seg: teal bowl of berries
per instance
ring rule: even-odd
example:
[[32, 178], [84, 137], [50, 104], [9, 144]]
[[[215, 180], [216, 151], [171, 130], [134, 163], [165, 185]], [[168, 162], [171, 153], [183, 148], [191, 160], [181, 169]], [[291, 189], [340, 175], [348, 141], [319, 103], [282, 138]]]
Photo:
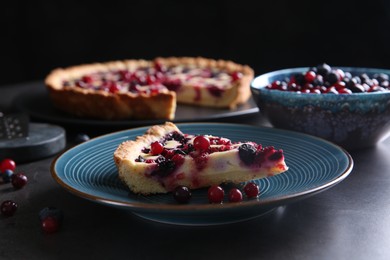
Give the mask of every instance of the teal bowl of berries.
[[251, 83], [251, 89], [253, 97], [259, 108], [261, 114], [276, 128], [286, 129], [313, 135], [325, 139], [341, 146], [348, 150], [360, 149], [374, 146], [390, 135], [390, 70], [370, 68], [346, 67], [332, 67], [324, 63], [314, 67], [294, 68], [279, 70], [257, 76]]

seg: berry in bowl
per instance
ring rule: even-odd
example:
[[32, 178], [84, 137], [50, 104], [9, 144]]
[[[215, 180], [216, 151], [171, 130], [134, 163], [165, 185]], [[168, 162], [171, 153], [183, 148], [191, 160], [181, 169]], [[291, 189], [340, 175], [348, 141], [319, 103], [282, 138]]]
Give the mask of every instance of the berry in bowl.
[[388, 137], [390, 133], [390, 88], [389, 80], [390, 70], [367, 68], [345, 67], [331, 67], [326, 64], [321, 64], [315, 67], [286, 69], [270, 72], [256, 77], [251, 84], [251, 90], [260, 111], [269, 121], [276, 128], [288, 129], [313, 135], [329, 140], [349, 150], [369, 147], [374, 145]]

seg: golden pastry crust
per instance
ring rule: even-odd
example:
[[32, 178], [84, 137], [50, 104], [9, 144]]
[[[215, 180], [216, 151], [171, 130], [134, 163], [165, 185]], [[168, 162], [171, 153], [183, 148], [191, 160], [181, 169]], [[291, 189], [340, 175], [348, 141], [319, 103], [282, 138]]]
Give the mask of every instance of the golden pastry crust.
[[[154, 61], [140, 60], [128, 60], [89, 64], [56, 69], [54, 70], [46, 77], [45, 82], [51, 99], [54, 106], [61, 110], [76, 116], [109, 120], [128, 119], [160, 119], [171, 120], [175, 118], [176, 102], [201, 106], [234, 108], [239, 104], [245, 103], [249, 98], [251, 94], [250, 89], [250, 83], [254, 76], [254, 72], [250, 67], [238, 64], [231, 61], [207, 59], [200, 57], [172, 57], [164, 58], [158, 57]], [[126, 70], [133, 71], [141, 67], [152, 67], [156, 62], [168, 66], [191, 66], [199, 68], [207, 68], [218, 69], [229, 73], [240, 72], [242, 77], [225, 85], [219, 97], [214, 96], [205, 88], [199, 88], [191, 83], [183, 82], [181, 89], [177, 92], [168, 90], [167, 88], [161, 89], [156, 93], [143, 93], [121, 92], [113, 93], [103, 90], [97, 90], [90, 88], [82, 88], [72, 85], [68, 86], [64, 86], [63, 82], [78, 79], [88, 74], [99, 72]]]
[[[167, 191], [161, 184], [154, 179], [145, 177], [145, 172], [147, 171], [148, 165], [144, 163], [136, 163], [135, 160], [138, 156], [139, 151], [144, 147], [148, 146], [151, 143], [158, 140], [167, 134], [174, 131], [181, 132], [172, 122], [167, 122], [163, 125], [157, 125], [153, 126], [146, 131], [144, 135], [138, 137], [134, 140], [126, 141], [119, 145], [114, 154], [114, 160], [119, 172], [119, 178], [135, 193], [151, 194], [156, 193], [166, 193]], [[131, 172], [131, 174], [127, 173]]]
[[130, 92], [122, 93], [111, 93], [101, 90], [85, 89], [72, 86], [63, 86], [63, 81], [82, 77], [83, 75], [96, 72], [103, 72], [113, 70], [134, 69], [141, 66], [151, 66], [151, 62], [143, 60], [127, 60], [104, 63], [99, 63], [76, 66], [63, 69], [56, 69], [46, 78], [45, 83], [48, 89], [50, 97], [54, 106], [61, 110], [80, 117], [88, 117], [102, 119], [112, 120], [133, 118], [136, 119], [173, 119], [176, 111], [176, 93], [168, 90], [164, 90], [158, 93], [150, 95], [141, 93], [135, 94]]

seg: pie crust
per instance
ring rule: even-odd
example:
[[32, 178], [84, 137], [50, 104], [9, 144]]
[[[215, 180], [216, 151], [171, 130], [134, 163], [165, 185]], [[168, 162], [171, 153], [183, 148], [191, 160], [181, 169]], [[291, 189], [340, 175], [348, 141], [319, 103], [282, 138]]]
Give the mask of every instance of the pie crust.
[[[225, 108], [234, 108], [238, 105], [246, 102], [251, 95], [249, 86], [254, 74], [250, 67], [238, 64], [231, 61], [207, 59], [200, 57], [173, 57], [165, 58], [159, 57], [152, 61], [144, 60], [127, 60], [102, 63], [88, 64], [55, 69], [46, 77], [45, 82], [53, 105], [63, 111], [81, 117], [112, 120], [123, 119], [164, 119], [171, 120], [175, 118], [176, 102], [192, 105]], [[156, 64], [173, 69], [187, 67], [220, 71], [228, 75], [235, 73], [240, 73], [241, 77], [235, 80], [228, 80], [228, 76], [224, 76], [224, 80], [218, 88], [216, 94], [207, 87], [199, 85], [194, 79], [187, 81], [184, 73], [175, 76], [184, 78], [180, 87], [176, 92], [162, 86], [157, 93], [135, 93], [128, 91], [121, 91], [114, 93], [101, 89], [77, 87], [74, 82], [87, 74], [112, 72], [124, 70], [135, 71], [140, 68], [153, 68]], [[66, 86], [64, 82], [72, 82]], [[214, 79], [204, 79], [209, 81]]]

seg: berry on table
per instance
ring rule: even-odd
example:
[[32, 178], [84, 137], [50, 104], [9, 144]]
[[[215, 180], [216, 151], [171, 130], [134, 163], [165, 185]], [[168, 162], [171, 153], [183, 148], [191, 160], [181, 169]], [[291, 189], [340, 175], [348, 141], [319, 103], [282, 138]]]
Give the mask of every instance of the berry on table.
[[14, 171], [16, 167], [16, 163], [11, 159], [8, 158], [4, 159], [0, 162], [0, 172], [3, 173], [6, 171], [4, 170], [9, 170]]
[[47, 233], [54, 233], [58, 231], [63, 221], [63, 214], [62, 210], [52, 206], [50, 206], [42, 209], [39, 213], [39, 218], [41, 223], [41, 227], [44, 232]]
[[11, 182], [14, 188], [16, 189], [20, 189], [26, 185], [28, 180], [28, 179], [26, 175], [22, 173], [13, 173], [11, 177]]
[[43, 231], [48, 234], [57, 232], [59, 229], [60, 225], [59, 220], [51, 216], [50, 216], [41, 221], [41, 226]]
[[4, 183], [9, 183], [11, 180], [11, 176], [13, 175], [13, 171], [8, 169], [6, 170], [2, 173], [2, 178]]
[[215, 203], [219, 204], [223, 202], [224, 196], [224, 191], [220, 186], [214, 185], [215, 186], [211, 186], [208, 190], [208, 198], [210, 203]]
[[4, 200], [0, 206], [0, 210], [1, 214], [5, 216], [5, 217], [9, 217], [14, 215], [18, 207], [17, 203], [11, 200], [6, 200], [5, 202]]

